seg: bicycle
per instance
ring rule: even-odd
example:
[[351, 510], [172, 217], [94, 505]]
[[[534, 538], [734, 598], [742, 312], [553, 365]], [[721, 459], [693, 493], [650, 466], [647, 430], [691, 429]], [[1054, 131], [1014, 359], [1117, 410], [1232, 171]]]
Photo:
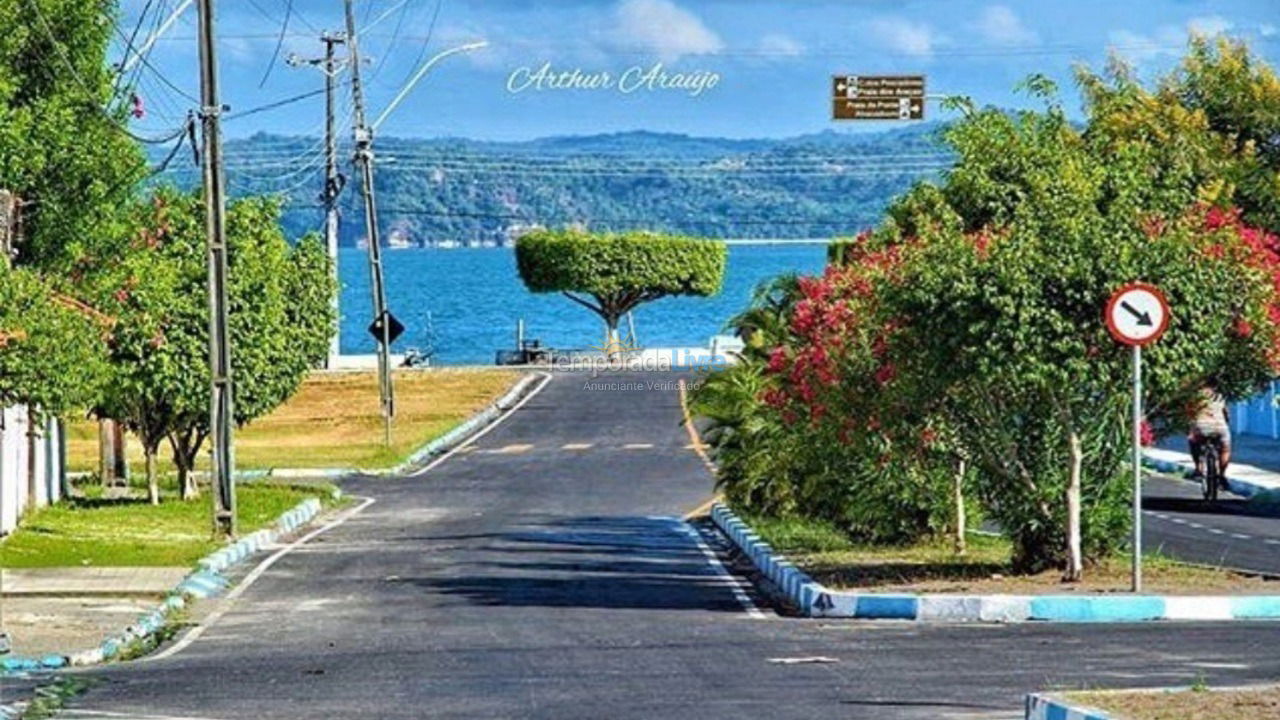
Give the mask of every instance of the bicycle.
[[1204, 471], [1199, 478], [1203, 497], [1208, 502], [1217, 502], [1219, 487], [1223, 484], [1223, 479], [1220, 464], [1222, 444], [1222, 439], [1214, 434], [1203, 438], [1201, 450], [1204, 466]]

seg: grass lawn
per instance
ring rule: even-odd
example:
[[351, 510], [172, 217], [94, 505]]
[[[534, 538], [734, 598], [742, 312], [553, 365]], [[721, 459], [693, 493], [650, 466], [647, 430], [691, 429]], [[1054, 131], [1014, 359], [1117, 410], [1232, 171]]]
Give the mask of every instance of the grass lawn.
[[1071, 693], [1063, 696], [1074, 703], [1105, 711], [1122, 720], [1251, 720], [1280, 717], [1280, 687], [1230, 690], [1191, 689], [1184, 691], [1148, 691]]
[[[887, 592], [964, 593], [983, 594], [1097, 593], [1128, 592], [1130, 584], [1130, 558], [1122, 554], [1086, 569], [1083, 583], [1062, 583], [1057, 569], [1033, 575], [1014, 575], [1010, 569], [1011, 545], [1005, 538], [982, 534], [969, 534], [966, 555], [955, 555], [949, 538], [898, 546], [855, 544], [831, 524], [799, 519], [771, 519], [742, 514], [743, 519], [774, 547], [818, 581], [832, 588]], [[1144, 591], [1163, 594], [1242, 593], [1280, 593], [1280, 583], [1228, 571], [1183, 565], [1156, 553], [1144, 556]]]
[[[0, 567], [13, 568], [79, 566], [189, 566], [223, 544], [211, 538], [212, 496], [206, 490], [199, 499], [184, 502], [168, 496], [156, 507], [137, 497], [114, 499], [91, 497], [75, 499], [37, 510], [22, 520], [19, 529], [0, 542]], [[240, 534], [245, 534], [269, 525], [282, 514], [310, 496], [330, 501], [332, 486], [320, 485], [305, 487], [262, 483], [237, 485], [237, 511]]]
[[[501, 395], [520, 377], [516, 372], [501, 369], [467, 370], [407, 370], [394, 373], [396, 409], [391, 446], [385, 448], [375, 372], [315, 373], [307, 378], [296, 395], [270, 414], [239, 429], [235, 436], [237, 468], [246, 469], [339, 467], [369, 469], [394, 466], [426, 442], [435, 439]], [[68, 423], [68, 465], [72, 471], [97, 471], [97, 423], [85, 420]], [[140, 445], [131, 437], [128, 443], [132, 473], [141, 473], [143, 460]], [[159, 468], [163, 474], [173, 471], [167, 442], [161, 445]], [[207, 465], [207, 454], [202, 452], [197, 467]]]

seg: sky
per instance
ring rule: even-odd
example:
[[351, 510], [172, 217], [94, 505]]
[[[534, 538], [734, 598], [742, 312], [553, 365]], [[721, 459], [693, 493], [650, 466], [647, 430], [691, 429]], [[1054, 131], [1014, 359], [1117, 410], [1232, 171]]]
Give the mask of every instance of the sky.
[[[1280, 15], [1276, 0], [1077, 0], [1057, 3], [971, 0], [555, 0], [354, 0], [370, 121], [381, 114], [423, 62], [440, 52], [469, 42], [488, 41], [485, 48], [446, 56], [431, 68], [378, 127], [378, 136], [426, 137], [453, 136], [499, 141], [641, 130], [727, 137], [786, 137], [832, 129], [851, 132], [883, 130], [896, 124], [885, 121], [834, 121], [830, 118], [832, 74], [924, 74], [930, 95], [967, 95], [979, 103], [1013, 107], [1034, 106], [1013, 87], [1031, 72], [1058, 80], [1070, 109], [1079, 109], [1071, 72], [1077, 63], [1101, 70], [1111, 52], [1132, 63], [1143, 78], [1156, 78], [1176, 63], [1191, 32], [1242, 37], [1270, 64], [1280, 64]], [[320, 31], [344, 29], [341, 0], [220, 0], [216, 22], [223, 101], [232, 107], [223, 130], [231, 138], [262, 132], [313, 136], [322, 130], [324, 103], [321, 94], [241, 117], [240, 113], [321, 89], [324, 76], [313, 67], [287, 65], [290, 54], [310, 59], [323, 53]], [[198, 94], [196, 12], [189, 8], [155, 44], [139, 74], [138, 91], [145, 113], [134, 129], [159, 136], [179, 124]], [[125, 40], [144, 19], [136, 38], [143, 38], [180, 0], [122, 0], [114, 60], [126, 54]], [[546, 66], [552, 74], [580, 72], [578, 87], [557, 86], [538, 72]], [[926, 119], [946, 119], [948, 112], [931, 101]], [[351, 94], [343, 87], [339, 109], [346, 121]]]

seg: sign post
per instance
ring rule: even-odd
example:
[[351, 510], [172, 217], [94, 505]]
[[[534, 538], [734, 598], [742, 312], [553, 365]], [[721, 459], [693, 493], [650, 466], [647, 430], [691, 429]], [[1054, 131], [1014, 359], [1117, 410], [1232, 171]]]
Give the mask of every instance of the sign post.
[[1132, 591], [1136, 593], [1142, 590], [1142, 516], [1141, 425], [1143, 420], [1142, 399], [1142, 367], [1141, 348], [1158, 340], [1166, 330], [1170, 315], [1168, 303], [1162, 292], [1153, 285], [1135, 282], [1121, 287], [1111, 296], [1104, 314], [1107, 327], [1114, 339], [1132, 347], [1133, 388], [1132, 421], [1133, 458], [1133, 488]]
[[919, 75], [882, 76], [859, 75], [833, 76], [833, 120], [924, 120], [925, 86], [925, 76]]

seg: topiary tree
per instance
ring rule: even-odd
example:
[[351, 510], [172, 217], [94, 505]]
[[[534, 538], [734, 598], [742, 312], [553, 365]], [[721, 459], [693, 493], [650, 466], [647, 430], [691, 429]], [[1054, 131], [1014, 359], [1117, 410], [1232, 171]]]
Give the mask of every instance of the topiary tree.
[[[110, 345], [114, 374], [98, 414], [118, 420], [138, 436], [147, 459], [147, 474], [152, 502], [159, 501], [154, 459], [161, 441], [170, 441], [183, 497], [195, 495], [196, 487], [191, 474], [199, 448], [209, 433], [208, 329], [203, 200], [196, 196], [163, 187], [134, 210], [135, 231], [116, 269], [101, 289], [105, 304], [119, 320]], [[279, 202], [271, 197], [240, 198], [228, 206], [229, 284], [235, 421], [241, 425], [270, 411], [294, 393], [307, 371], [324, 358], [334, 318], [329, 300], [336, 291], [325, 252], [317, 237], [309, 236], [291, 248], [278, 227]]]
[[723, 242], [642, 232], [612, 233], [589, 233], [577, 230], [539, 230], [525, 235], [517, 240], [515, 252], [519, 274], [528, 289], [535, 293], [558, 292], [599, 315], [606, 324], [608, 353], [612, 356], [619, 348], [618, 324], [622, 316], [640, 304], [666, 296], [686, 295], [709, 296], [720, 291], [728, 252]]

